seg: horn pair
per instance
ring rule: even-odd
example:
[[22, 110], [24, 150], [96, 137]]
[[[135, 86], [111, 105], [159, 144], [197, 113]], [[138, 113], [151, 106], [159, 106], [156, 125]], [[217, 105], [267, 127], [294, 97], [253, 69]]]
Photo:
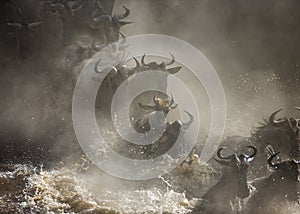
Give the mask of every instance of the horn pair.
[[[107, 20], [110, 22], [112, 22], [113, 18], [115, 19], [116, 18], [121, 27], [127, 24], [131, 24], [133, 22], [128, 22], [120, 21], [120, 20], [125, 18], [129, 16], [130, 15], [130, 11], [127, 7], [123, 6], [123, 7], [125, 10], [124, 14], [113, 16], [115, 17], [113, 17], [106, 12], [103, 8], [99, 0], [97, 0], [97, 2], [98, 8], [94, 11], [93, 15], [94, 19], [95, 22], [99, 23], [103, 22]], [[101, 14], [98, 17], [97, 14], [99, 11], [99, 9]]]
[[[269, 119], [269, 123], [274, 126], [277, 127], [281, 125], [282, 124], [287, 121], [287, 118], [285, 118], [277, 120], [275, 118], [277, 114], [283, 110], [284, 109], [280, 109], [272, 113]], [[296, 110], [300, 110], [300, 107], [294, 107]]]
[[[163, 60], [162, 64], [163, 63], [167, 66], [171, 65], [175, 62], [175, 58], [173, 54], [171, 52], [170, 54], [172, 58], [170, 62], [164, 62]], [[146, 55], [145, 53], [142, 57], [142, 60], [141, 61], [144, 66], [149, 66], [150, 64], [145, 63], [145, 59]]]
[[[214, 158], [216, 161], [222, 165], [224, 165], [228, 166], [230, 162], [230, 161], [234, 160], [234, 159], [236, 155], [237, 154], [232, 154], [227, 156], [223, 156], [221, 153], [221, 151], [225, 149], [225, 147], [220, 147], [222, 148], [219, 148], [217, 152], [217, 156], [219, 159]], [[248, 155], [242, 154], [249, 160], [253, 159], [256, 155], [257, 153], [257, 149], [253, 146], [248, 146], [246, 147], [252, 149], [252, 154]], [[220, 159], [222, 160], [219, 160]]]
[[[42, 21], [39, 21], [35, 22], [27, 24], [28, 29], [34, 31], [36, 31], [39, 25], [40, 26], [42, 23]], [[6, 24], [10, 27], [12, 27], [16, 29], [16, 31], [18, 31], [22, 29], [24, 25], [25, 24], [19, 23], [15, 23], [9, 22]]]

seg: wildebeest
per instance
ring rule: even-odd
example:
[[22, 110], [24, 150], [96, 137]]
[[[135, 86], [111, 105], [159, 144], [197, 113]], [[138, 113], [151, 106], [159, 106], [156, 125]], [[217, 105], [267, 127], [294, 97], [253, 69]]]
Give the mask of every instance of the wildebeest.
[[[49, 0], [43, 2], [43, 6], [41, 12], [43, 15], [41, 16], [47, 19], [47, 17], [56, 17], [62, 29], [63, 33], [63, 41], [65, 46], [68, 46], [72, 44], [77, 41], [80, 37], [88, 35], [90, 37], [99, 39], [108, 33], [107, 29], [101, 29], [91, 28], [92, 24], [91, 23], [95, 22], [93, 14], [93, 11], [98, 11], [99, 16], [105, 14], [101, 10], [106, 11], [106, 14], [111, 14], [113, 5], [114, 5], [114, 0], [101, 0], [101, 4], [99, 0], [76, 0], [72, 1], [68, 0]], [[105, 38], [111, 42], [118, 40], [118, 29], [115, 33], [116, 37], [113, 38], [109, 37]], [[97, 42], [103, 43], [104, 39]]]
[[173, 65], [171, 64], [175, 63], [175, 59], [174, 55], [171, 54], [172, 59], [168, 62], [163, 61], [160, 63], [158, 63], [154, 61], [147, 63], [145, 61], [145, 55], [146, 57], [145, 53], [142, 57], [141, 62], [137, 62], [139, 61], [134, 56], [133, 58], [136, 63], [136, 67], [133, 67], [133, 68], [126, 65], [127, 62], [128, 64], [128, 61], [121, 62], [120, 64], [116, 66], [116, 69], [121, 73], [128, 78], [128, 77], [138, 73], [141, 72], [145, 71], [154, 70], [161, 71], [166, 73], [166, 75], [171, 74], [176, 74], [181, 68], [180, 66], [171, 68], [168, 68], [168, 66]]
[[[145, 154], [150, 158], [151, 158], [164, 154], [175, 144], [177, 140], [180, 140], [181, 142], [185, 142], [185, 139], [184, 132], [189, 129], [194, 120], [194, 117], [190, 112], [186, 111], [184, 112], [188, 115], [189, 119], [186, 123], [180, 120], [176, 120], [173, 122], [168, 122], [166, 125], [165, 131], [162, 135], [158, 140], [158, 141], [146, 146], [145, 149]], [[178, 145], [178, 147], [176, 147], [176, 150], [183, 153], [184, 151], [184, 146], [186, 145]], [[180, 134], [181, 131], [183, 131], [183, 135], [181, 137]], [[182, 137], [182, 139], [178, 138]]]
[[[171, 71], [172, 75], [179, 71], [181, 67], [167, 68], [168, 65], [173, 64], [175, 61], [174, 55], [170, 61], [171, 62], [161, 62], [165, 66], [161, 67], [159, 66], [160, 64], [156, 62], [151, 62], [145, 65], [144, 58], [140, 61], [135, 57], [133, 57], [135, 64], [134, 66], [127, 66], [131, 62], [128, 60], [120, 60], [121, 62], [115, 66], [115, 68], [107, 75], [102, 84], [100, 88], [99, 99], [99, 106], [98, 106], [101, 110], [106, 108], [110, 110], [109, 106], [106, 104], [109, 104], [111, 100], [112, 96], [120, 85], [122, 83], [130, 77], [134, 78], [134, 75], [142, 72], [146, 72], [150, 70], [155, 69], [165, 72], [165, 77], [159, 79], [151, 80], [157, 85], [153, 85], [153, 88], [157, 88], [165, 92], [168, 84], [167, 77]], [[140, 105], [136, 105], [135, 112], [139, 111]], [[96, 65], [95, 72], [99, 72]], [[157, 68], [154, 68], [154, 64], [158, 66]], [[127, 45], [121, 44], [122, 47]], [[134, 115], [131, 116], [135, 117]], [[122, 40], [125, 41], [125, 39]], [[130, 88], [127, 89], [130, 90]]]
[[246, 213], [280, 213], [285, 212], [279, 210], [281, 202], [289, 201], [296, 203], [300, 198], [300, 170], [300, 159], [293, 159], [285, 161], [278, 163], [272, 163], [276, 156], [280, 153], [278, 152], [269, 157], [268, 162], [269, 166], [275, 170], [272, 174], [261, 182], [257, 187], [257, 192], [248, 200]]
[[169, 98], [165, 99], [163, 99], [156, 96], [158, 95], [154, 95], [153, 98], [154, 105], [147, 105], [140, 103], [139, 104], [140, 107], [148, 112], [145, 118], [138, 120], [134, 121], [134, 128], [139, 132], [140, 132], [144, 133], [149, 131], [151, 127], [150, 128], [149, 117], [155, 112], [162, 112], [165, 117], [166, 117], [169, 112], [177, 107], [177, 105], [175, 102], [173, 96], [170, 100]]
[[143, 70], [157, 70], [165, 72], [170, 74], [174, 74], [178, 72], [181, 68], [180, 66], [171, 68], [168, 68], [166, 67], [171, 65], [175, 62], [175, 58], [174, 55], [170, 53], [170, 54], [172, 58], [170, 62], [167, 62], [163, 61], [160, 63], [154, 62], [146, 63], [145, 60], [146, 54], [143, 55], [141, 61], [143, 66]]
[[226, 171], [222, 175], [218, 182], [206, 192], [203, 197], [201, 197], [204, 201], [199, 205], [195, 208], [194, 213], [212, 213], [216, 214], [221, 213], [232, 213], [233, 211], [232, 204], [238, 199], [244, 199], [248, 197], [250, 193], [250, 190], [247, 183], [247, 176], [248, 168], [250, 163], [254, 158], [257, 153], [257, 149], [253, 146], [246, 146], [254, 151], [249, 155], [243, 154], [234, 154], [227, 156], [222, 156], [221, 151], [225, 148], [223, 147], [217, 150], [217, 156], [219, 159], [214, 158], [218, 163], [226, 167]]
[[24, 57], [24, 52], [28, 52], [32, 47], [27, 44], [25, 40], [34, 40], [34, 36], [36, 36], [36, 32], [38, 31], [40, 26], [43, 22], [39, 20], [33, 22], [29, 22], [25, 20], [23, 20], [20, 22], [11, 21], [7, 22], [7, 25], [10, 29], [9, 37], [10, 36], [14, 38], [17, 45], [17, 53], [22, 57]]
[[[185, 140], [180, 137], [184, 137], [184, 132], [189, 129], [194, 120], [194, 116], [186, 110], [185, 112], [189, 118], [188, 122], [184, 122], [180, 120], [176, 120], [173, 122], [169, 122], [165, 124], [164, 131], [158, 140], [148, 145], [137, 145], [133, 143], [128, 142], [124, 142], [122, 139], [120, 143], [116, 142], [116, 147], [119, 153], [125, 156], [136, 159], [145, 159], [154, 158], [161, 155], [166, 153], [169, 149], [173, 147], [177, 140], [180, 140], [181, 143]], [[180, 152], [184, 149], [184, 145], [178, 145], [175, 149]], [[182, 130], [182, 136], [180, 134]], [[122, 152], [124, 149], [124, 153]]]
[[121, 21], [126, 18], [130, 15], [130, 11], [127, 7], [123, 6], [123, 7], [125, 11], [123, 14], [114, 15], [110, 15], [107, 11], [106, 12], [98, 0], [98, 5], [97, 9], [93, 12], [93, 22], [94, 23], [90, 24], [90, 28], [96, 33], [99, 33], [99, 30], [102, 34], [106, 38], [104, 39], [110, 43], [115, 41], [118, 40], [119, 36], [119, 32], [121, 28], [122, 27], [128, 24], [131, 24], [132, 22]]
[[289, 157], [293, 156], [292, 152], [299, 150], [299, 137], [300, 123], [299, 119], [293, 118], [277, 118], [277, 116], [282, 110], [281, 108], [270, 115], [269, 119], [264, 119], [263, 123], [259, 123], [259, 126], [254, 129], [250, 137], [246, 137], [238, 136], [230, 137], [220, 144], [222, 146], [234, 149], [241, 150], [248, 144], [254, 145], [258, 149], [258, 153], [249, 170], [252, 177], [262, 177], [267, 175], [267, 159], [269, 158], [268, 149], [270, 148], [276, 152], [280, 151], [283, 157]]

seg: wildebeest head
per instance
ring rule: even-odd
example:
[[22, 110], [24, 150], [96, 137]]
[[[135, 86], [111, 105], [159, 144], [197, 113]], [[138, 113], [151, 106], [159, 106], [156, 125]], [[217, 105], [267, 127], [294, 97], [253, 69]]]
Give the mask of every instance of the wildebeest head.
[[[171, 54], [172, 60], [171, 58], [170, 62], [166, 62], [164, 61], [160, 63], [155, 62], [145, 63], [145, 55], [142, 56], [141, 62], [139, 62], [134, 56], [133, 58], [136, 64], [136, 66], [134, 67], [127, 66], [126, 64], [128, 61], [120, 63], [120, 64], [116, 66], [116, 68], [117, 70], [122, 72], [123, 73], [127, 75], [125, 76], [130, 76], [135, 74], [141, 72], [149, 70], [156, 70], [165, 72], [168, 74], [174, 74], [178, 72], [181, 68], [182, 67], [167, 68], [167, 66], [172, 65], [175, 61], [175, 57]], [[120, 34], [123, 38], [123, 43], [125, 43], [126, 43], [126, 37], [120, 32], [119, 31]], [[127, 46], [124, 44], [123, 45], [124, 49], [124, 51]]]
[[91, 24], [91, 28], [95, 30], [103, 30], [105, 34], [106, 38], [109, 42], [113, 42], [119, 39], [119, 32], [121, 28], [122, 27], [128, 24], [131, 24], [132, 22], [121, 21], [125, 18], [126, 18], [130, 15], [130, 11], [127, 7], [123, 6], [123, 7], [126, 11], [122, 14], [110, 16], [103, 8], [101, 4], [97, 0], [98, 4], [98, 8], [94, 11], [93, 16], [93, 18], [94, 24]]
[[[267, 162], [270, 167], [274, 170], [273, 173], [266, 178], [259, 182], [256, 186], [257, 192], [251, 197], [247, 203], [247, 209], [245, 213], [265, 213], [266, 209], [268, 212], [266, 213], [277, 213], [278, 211], [278, 206], [281, 206], [281, 202], [286, 203], [287, 200], [294, 202], [298, 201], [300, 195], [299, 186], [299, 173], [300, 161], [295, 159], [291, 159], [284, 161], [279, 160], [279, 151], [269, 157]], [[279, 205], [275, 207], [274, 205]]]
[[[264, 120], [265, 124], [261, 123], [261, 126], [257, 128], [253, 134], [253, 136], [257, 141], [266, 146], [271, 145], [275, 151], [280, 151], [287, 156], [293, 156], [293, 153], [299, 151], [300, 145], [300, 119], [292, 118], [285, 118], [287, 117], [276, 119], [277, 114], [283, 109], [279, 109], [271, 114], [268, 120]], [[296, 107], [297, 110], [300, 110], [300, 108]]]
[[19, 31], [34, 31], [38, 30], [38, 28], [42, 23], [42, 21], [37, 21], [35, 22], [30, 23], [24, 22], [19, 23], [15, 22], [8, 22], [7, 25], [13, 29], [12, 33]]
[[77, 0], [75, 1], [48, 1], [44, 2], [43, 6], [45, 7], [46, 13], [48, 13], [50, 15], [67, 15], [68, 12], [71, 16], [75, 16], [75, 13], [79, 11], [82, 7], [82, 0]]
[[18, 56], [23, 57], [21, 58], [25, 57], [26, 53], [31, 52], [32, 54], [36, 47], [41, 47], [40, 44], [41, 33], [40, 28], [42, 21], [26, 22], [28, 21], [23, 20], [20, 22], [11, 21], [7, 22], [7, 26], [10, 28], [9, 37], [13, 38], [15, 41]]
[[165, 72], [170, 74], [174, 74], [178, 72], [181, 68], [182, 67], [178, 67], [168, 68], [166, 67], [171, 65], [175, 62], [175, 58], [174, 55], [170, 53], [171, 57], [172, 57], [171, 61], [167, 62], [164, 61], [160, 63], [154, 62], [146, 63], [145, 60], [146, 54], [144, 54], [141, 61], [143, 66], [143, 70], [157, 70]]
[[268, 165], [277, 171], [280, 171], [282, 175], [281, 176], [280, 175], [281, 179], [285, 179], [293, 181], [296, 181], [300, 182], [300, 159], [296, 159], [294, 158], [291, 160], [286, 161], [279, 163], [273, 163], [274, 158], [281, 152], [278, 152], [274, 154], [268, 159]]
[[[181, 142], [185, 142], [184, 138], [184, 132], [189, 129], [192, 124], [194, 120], [194, 117], [190, 112], [186, 111], [184, 112], [188, 115], [189, 119], [188, 121], [184, 122], [180, 120], [176, 120], [173, 122], [169, 122], [166, 124], [166, 128], [164, 132], [160, 138], [159, 137], [158, 141], [152, 144], [151, 143], [149, 147], [145, 147], [147, 148], [145, 153], [149, 155], [149, 157], [156, 157], [156, 156], [165, 154], [169, 149], [173, 147], [177, 140], [180, 140]], [[184, 150], [185, 145], [177, 145], [179, 150]], [[183, 131], [183, 135], [180, 135], [182, 130]]]
[[116, 66], [117, 71], [125, 77], [127, 77], [127, 78], [135, 73], [141, 69], [141, 66], [139, 61], [134, 57], [133, 56], [133, 60], [134, 60], [136, 65], [133, 67], [128, 66], [122, 63], [120, 63], [120, 64]]
[[[135, 122], [135, 126], [136, 130], [142, 132], [149, 131], [151, 127], [150, 126], [149, 120], [150, 116], [156, 112], [161, 112], [166, 116], [169, 112], [177, 107], [177, 105], [174, 100], [173, 95], [170, 100], [170, 98], [164, 99], [157, 97], [157, 95], [154, 95], [153, 98], [154, 105], [147, 105], [140, 103], [138, 103], [141, 108], [145, 110], [150, 111], [146, 116], [146, 117], [140, 120], [138, 120]], [[172, 124], [173, 128], [169, 130], [174, 130], [174, 128], [179, 131], [182, 125], [180, 122], [181, 121], [176, 121]], [[188, 112], [187, 113], [190, 117], [189, 113]]]
[[297, 201], [300, 197], [300, 192], [299, 188], [300, 180], [300, 159], [297, 159], [293, 158], [290, 160], [285, 161], [278, 163], [273, 163], [273, 159], [280, 153], [278, 152], [277, 152], [268, 159], [268, 163], [270, 167], [271, 167], [276, 170], [275, 171], [270, 177], [271, 179], [267, 180], [271, 183], [276, 187], [276, 190], [280, 191], [283, 196], [289, 200], [293, 201]]
[[226, 179], [229, 179], [232, 183], [232, 185], [236, 188], [232, 188], [232, 192], [236, 191], [236, 193], [232, 193], [241, 198], [245, 198], [249, 196], [250, 193], [247, 184], [247, 175], [249, 164], [254, 158], [257, 153], [257, 149], [255, 147], [251, 146], [246, 146], [254, 151], [249, 155], [243, 153], [238, 155], [239, 154], [234, 154], [227, 156], [223, 156], [222, 157], [221, 152], [224, 148], [225, 147], [220, 148], [217, 152], [217, 157], [220, 159], [214, 158], [219, 164], [229, 167], [230, 167], [230, 172], [224, 177], [228, 176], [231, 177]]
[[154, 105], [146, 105], [139, 103], [139, 106], [144, 109], [147, 110], [156, 111], [160, 111], [164, 113], [164, 115], [167, 115], [169, 112], [177, 107], [177, 105], [174, 100], [173, 95], [171, 98], [165, 99], [163, 99], [156, 96], [158, 95], [154, 95], [153, 98]]
[[300, 196], [298, 187], [300, 181], [299, 177], [300, 161], [295, 159], [288, 160], [284, 161], [280, 161], [279, 163], [274, 163], [277, 156], [278, 158], [279, 151], [269, 157], [267, 161], [269, 165], [274, 171], [269, 177], [265, 179], [258, 189], [258, 192], [254, 194], [250, 201], [250, 206], [254, 207], [258, 206], [257, 202], [268, 205], [270, 201], [274, 201], [274, 193], [276, 193], [275, 200], [279, 200], [279, 201], [283, 200], [298, 201], [298, 195]]

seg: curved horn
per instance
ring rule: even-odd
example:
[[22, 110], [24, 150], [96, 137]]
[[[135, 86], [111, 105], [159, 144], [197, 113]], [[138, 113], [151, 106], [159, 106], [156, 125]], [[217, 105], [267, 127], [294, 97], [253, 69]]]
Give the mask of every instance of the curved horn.
[[146, 54], [145, 53], [142, 57], [141, 62], [143, 66], [148, 66], [150, 65], [145, 63], [145, 58]]
[[294, 107], [296, 110], [300, 110], [300, 107], [296, 107], [298, 106]]
[[95, 65], [94, 70], [96, 73], [101, 73], [101, 70], [98, 69], [98, 66], [101, 60], [100, 58]]
[[126, 35], [120, 31], [117, 32], [121, 35], [122, 38], [120, 43], [119, 44], [120, 47], [123, 47], [126, 43]]
[[81, 2], [81, 0], [77, 0], [79, 1], [72, 1], [67, 3], [67, 5], [69, 8], [73, 17], [75, 14], [75, 12], [79, 11], [82, 7]]
[[172, 58], [170, 62], [162, 62], [165, 63], [166, 66], [172, 65], [175, 61], [175, 58], [173, 54], [171, 52], [170, 54]]
[[228, 159], [232, 159], [232, 156], [234, 155], [230, 155], [225, 157], [221, 155], [221, 151], [225, 149], [225, 147], [220, 147], [222, 148], [219, 148], [217, 152], [217, 156], [218, 158], [227, 160]]
[[33, 31], [37, 30], [37, 28], [40, 24], [41, 26], [42, 21], [37, 21], [39, 22], [36, 22], [28, 24], [28, 28]]
[[257, 148], [253, 146], [247, 146], [247, 148], [249, 148], [253, 150], [253, 153], [250, 155], [246, 157], [248, 158], [254, 158], [256, 156], [257, 152]]
[[175, 103], [174, 98], [172, 92], [171, 94], [171, 98], [170, 105], [173, 105]]
[[128, 68], [127, 74], [130, 76], [134, 74], [135, 73], [139, 72], [141, 67], [141, 66], [138, 60], [134, 57], [133, 58], [136, 64], [136, 66], [129, 69]]
[[[171, 100], [170, 105], [171, 109], [173, 109], [177, 108], [178, 104], [175, 103], [173, 95], [171, 94], [172, 99]], [[174, 104], [175, 104], [175, 105], [174, 106]]]
[[22, 24], [18, 23], [13, 23], [9, 22], [6, 24], [10, 27], [12, 27], [16, 29], [16, 31], [23, 29], [22, 28]]
[[214, 157], [212, 158], [221, 165], [229, 166], [230, 162], [222, 160], [219, 160]]
[[94, 19], [100, 16], [97, 16], [98, 12], [98, 8], [97, 10], [96, 8], [92, 14], [93, 19], [96, 20]]
[[194, 120], [194, 116], [189, 112], [185, 110], [184, 110], [188, 115], [190, 119], [188, 122], [184, 123], [183, 123], [182, 127], [184, 127], [182, 128], [186, 130], [190, 127]]
[[116, 17], [120, 20], [121, 19], [123, 19], [129, 16], [130, 12], [130, 11], [127, 7], [123, 6], [124, 10], [125, 8], [125, 13], [121, 15], [119, 15]]
[[129, 24], [132, 24], [134, 22], [130, 22], [120, 21], [119, 22], [120, 27], [122, 27]]
[[101, 45], [96, 45], [96, 39], [94, 39], [91, 45], [91, 49], [96, 52], [100, 51], [102, 49], [106, 46], [105, 44]]
[[133, 56], [134, 62], [135, 60], [136, 66], [132, 69], [136, 71], [140, 71], [141, 66], [139, 61], [134, 57]]
[[178, 105], [179, 104], [174, 104], [176, 105], [171, 106], [170, 105], [171, 109], [176, 109]]
[[276, 115], [281, 111], [284, 109], [280, 109], [272, 113], [269, 119], [269, 123], [274, 126], [278, 126], [284, 122], [286, 121], [284, 120], [281, 121], [275, 120]]
[[273, 159], [281, 152], [278, 152], [269, 157], [267, 161], [269, 165], [270, 166], [274, 168], [275, 168], [280, 164], [274, 164], [272, 163]]
[[144, 105], [140, 103], [138, 103], [140, 107], [146, 110], [155, 110], [156, 106]]
[[180, 66], [178, 67], [170, 68], [166, 70], [167, 72], [167, 73], [171, 74], [175, 74], [179, 72], [182, 67]]
[[[101, 73], [106, 72], [110, 73], [111, 72], [117, 73], [118, 71], [116, 67], [115, 66], [111, 66], [101, 67], [104, 68], [103, 70], [99, 69], [99, 63], [100, 63], [102, 59], [100, 58], [96, 63], [94, 67], [94, 71], [97, 73]], [[109, 69], [111, 70], [108, 70]]]

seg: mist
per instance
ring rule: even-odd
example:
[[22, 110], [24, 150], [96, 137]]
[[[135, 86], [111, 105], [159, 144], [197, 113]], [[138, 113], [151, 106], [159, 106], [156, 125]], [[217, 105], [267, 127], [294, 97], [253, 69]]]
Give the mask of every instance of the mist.
[[[123, 12], [122, 4], [131, 9], [131, 15], [127, 18], [134, 23], [121, 29], [128, 37], [140, 34], [164, 34], [176, 37], [186, 41], [198, 48], [212, 63], [222, 82], [226, 96], [227, 104], [227, 127], [224, 137], [232, 135], [249, 135], [252, 129], [263, 117], [267, 117], [274, 111], [282, 107], [287, 110], [281, 115], [294, 115], [293, 106], [299, 105], [299, 60], [300, 56], [298, 52], [300, 31], [298, 27], [300, 20], [300, 16], [297, 10], [299, 1], [283, 1], [278, 0], [263, 2], [257, 0], [249, 2], [244, 0], [240, 1], [192, 0], [183, 1], [175, 0], [160, 1], [156, 0], [129, 0], [125, 1], [116, 1], [113, 14]], [[62, 69], [66, 50], [59, 44], [63, 44], [62, 37], [48, 33], [48, 37], [43, 36], [41, 40], [28, 40], [20, 61], [15, 56], [15, 45], [13, 38], [7, 35], [8, 29], [4, 22], [19, 20], [15, 12], [2, 17], [3, 22], [1, 27], [2, 37], [1, 44], [2, 48], [1, 55], [1, 95], [2, 99], [1, 106], [1, 138], [4, 145], [3, 156], [7, 157], [8, 153], [14, 153], [10, 149], [6, 150], [14, 143], [20, 147], [32, 146], [41, 145], [43, 157], [47, 157], [49, 152], [56, 154], [51, 159], [55, 160], [57, 156], [63, 159], [65, 153], [80, 153], [80, 149], [76, 140], [70, 120], [72, 92], [77, 75], [65, 73]], [[39, 2], [32, 0], [32, 4], [26, 4], [23, 9], [30, 22], [36, 20], [35, 15], [40, 11], [33, 6]], [[49, 29], [59, 29], [59, 23], [54, 19], [47, 22]], [[62, 34], [59, 30], [55, 34]]]
[[296, 9], [300, 3], [296, 1], [245, 1], [233, 1], [203, 0], [199, 1], [193, 0], [182, 1], [178, 0], [154, 1], [147, 0], [143, 1], [128, 0], [130, 1], [118, 1], [115, 11], [120, 11], [123, 4], [132, 9], [132, 14], [129, 18], [135, 22], [122, 30], [128, 36], [150, 33], [159, 34], [164, 34], [176, 37], [188, 42], [198, 48], [212, 63], [222, 82], [226, 96], [228, 113], [226, 135], [249, 135], [253, 127], [264, 117], [268, 118], [271, 113], [281, 108], [286, 108], [282, 116], [297, 114], [292, 107], [299, 105], [299, 69], [300, 55], [297, 50], [300, 46], [299, 34], [300, 15]]

